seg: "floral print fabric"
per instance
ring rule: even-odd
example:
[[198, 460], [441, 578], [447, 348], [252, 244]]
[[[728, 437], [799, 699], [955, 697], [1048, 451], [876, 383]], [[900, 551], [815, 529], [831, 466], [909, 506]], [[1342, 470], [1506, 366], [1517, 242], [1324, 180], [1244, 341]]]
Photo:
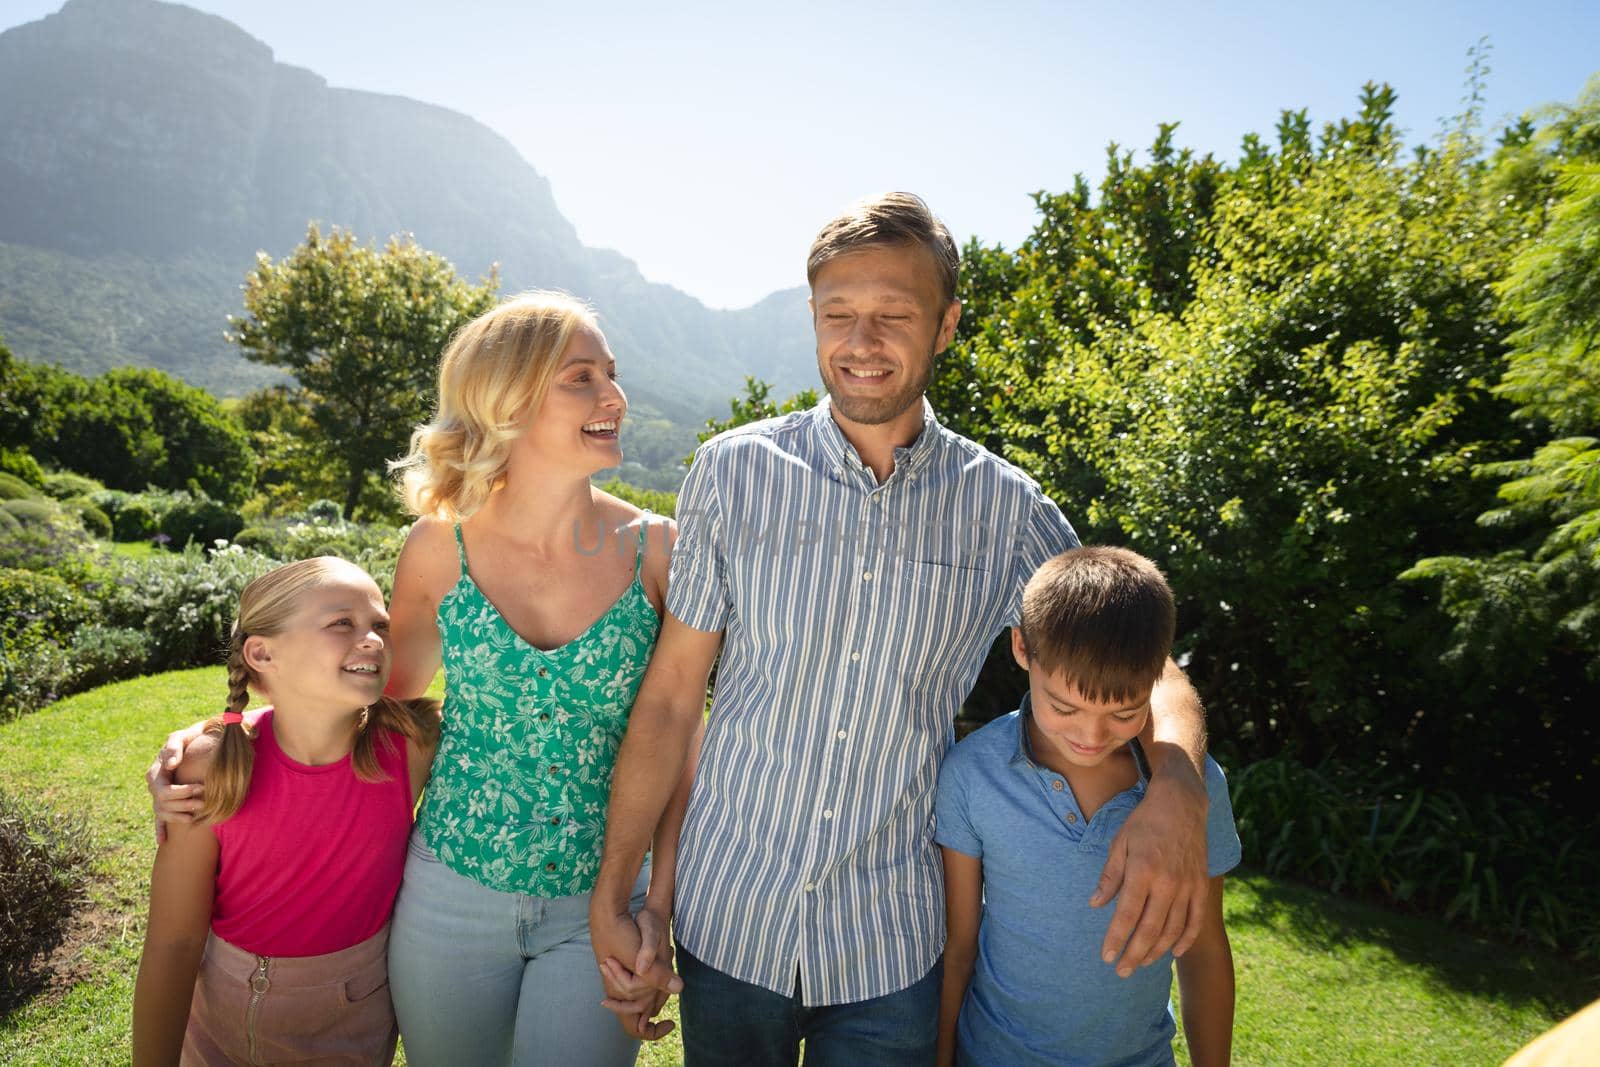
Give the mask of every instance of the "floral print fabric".
[[590, 892], [598, 871], [614, 760], [659, 629], [659, 620], [644, 591], [636, 561], [634, 581], [611, 608], [574, 641], [548, 652], [530, 645], [513, 630], [468, 574], [459, 524], [455, 530], [462, 563], [462, 576], [442, 600], [437, 615], [446, 679], [443, 728], [420, 818], [425, 841], [448, 867], [490, 888], [550, 898]]

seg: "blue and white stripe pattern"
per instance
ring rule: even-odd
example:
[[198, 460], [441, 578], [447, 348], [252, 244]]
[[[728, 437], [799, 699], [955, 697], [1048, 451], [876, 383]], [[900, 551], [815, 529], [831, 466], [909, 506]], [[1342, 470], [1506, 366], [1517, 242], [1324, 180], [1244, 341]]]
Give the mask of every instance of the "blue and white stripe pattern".
[[667, 609], [695, 630], [726, 631], [713, 703], [680, 847], [675, 922], [676, 935], [695, 957], [736, 978], [788, 996], [799, 977], [806, 1006], [851, 1003], [901, 990], [926, 975], [944, 946], [942, 874], [932, 836], [936, 780], [955, 717], [996, 634], [1018, 616], [1022, 586], [1040, 563], [1078, 542], [1059, 510], [1022, 471], [939, 425], [924, 400], [924, 430], [912, 446], [896, 450], [894, 473], [881, 486], [843, 436], [825, 401], [811, 410], [739, 428], [702, 444], [678, 499], [679, 535], [671, 566]]

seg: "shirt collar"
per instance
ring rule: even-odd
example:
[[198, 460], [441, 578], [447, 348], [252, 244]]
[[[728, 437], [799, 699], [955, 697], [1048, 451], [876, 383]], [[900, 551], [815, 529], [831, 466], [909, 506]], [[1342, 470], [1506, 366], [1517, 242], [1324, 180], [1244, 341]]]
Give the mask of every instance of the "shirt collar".
[[[855, 448], [847, 439], [831, 413], [831, 398], [824, 395], [812, 412], [814, 429], [830, 453], [844, 466], [857, 470], [864, 470], [865, 466]], [[908, 446], [897, 447], [894, 451], [895, 471], [912, 471], [923, 465], [932, 453], [939, 439], [941, 427], [930, 401], [925, 396], [921, 398], [922, 428], [917, 438]]]

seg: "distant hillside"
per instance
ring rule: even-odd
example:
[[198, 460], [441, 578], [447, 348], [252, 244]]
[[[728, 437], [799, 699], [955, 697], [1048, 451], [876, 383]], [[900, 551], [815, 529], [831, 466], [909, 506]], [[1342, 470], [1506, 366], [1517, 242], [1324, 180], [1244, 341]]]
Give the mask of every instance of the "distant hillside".
[[90, 372], [125, 363], [156, 366], [219, 392], [235, 394], [271, 377], [221, 340], [228, 314], [240, 311], [239, 286], [258, 249], [281, 256], [302, 239], [308, 219], [348, 227], [368, 241], [407, 231], [475, 279], [498, 261], [506, 291], [536, 286], [565, 288], [599, 306], [638, 406], [687, 423], [721, 411], [748, 373], [773, 381], [786, 393], [813, 383], [815, 375], [803, 290], [784, 291], [744, 311], [713, 311], [677, 289], [645, 281], [632, 262], [615, 252], [584, 247], [554, 203], [548, 183], [504, 138], [466, 115], [403, 98], [332, 87], [310, 71], [275, 62], [270, 49], [222, 18], [154, 0], [69, 0], [58, 14], [0, 33], [0, 334], [18, 355]]

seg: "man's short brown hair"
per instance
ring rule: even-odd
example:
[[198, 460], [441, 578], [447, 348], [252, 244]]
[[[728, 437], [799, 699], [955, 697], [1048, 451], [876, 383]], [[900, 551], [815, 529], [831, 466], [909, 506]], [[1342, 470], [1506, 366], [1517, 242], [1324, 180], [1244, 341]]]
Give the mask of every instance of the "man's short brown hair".
[[890, 192], [859, 201], [824, 226], [811, 246], [807, 264], [808, 283], [814, 287], [818, 272], [825, 264], [838, 257], [870, 247], [920, 245], [930, 252], [938, 273], [943, 306], [948, 306], [955, 298], [960, 261], [959, 252], [948, 230], [919, 196], [904, 192]]
[[1099, 702], [1132, 700], [1148, 693], [1163, 672], [1175, 632], [1175, 606], [1171, 590], [1156, 564], [1135, 552], [1111, 546], [1089, 546], [1070, 550], [1044, 563], [1029, 581], [1024, 592], [1021, 622], [1023, 641], [1030, 663], [1072, 684], [1087, 699]]

